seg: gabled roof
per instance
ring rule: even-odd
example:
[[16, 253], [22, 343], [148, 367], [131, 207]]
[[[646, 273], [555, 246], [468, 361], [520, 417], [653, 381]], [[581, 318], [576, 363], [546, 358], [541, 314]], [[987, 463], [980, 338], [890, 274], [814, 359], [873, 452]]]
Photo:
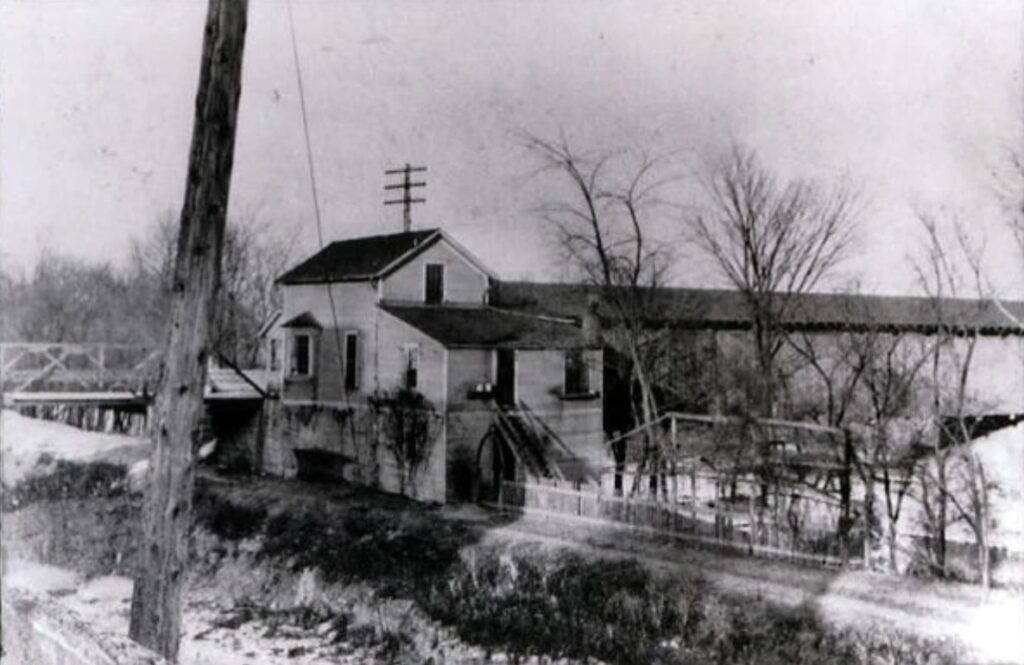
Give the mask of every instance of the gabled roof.
[[321, 325], [317, 320], [310, 312], [306, 311], [294, 317], [288, 321], [282, 324], [282, 328], [309, 328], [322, 329]]
[[443, 237], [439, 229], [429, 229], [382, 235], [372, 236], [334, 242], [288, 271], [276, 280], [282, 284], [320, 283], [342, 281], [362, 281], [380, 277], [393, 270]]
[[[943, 326], [958, 330], [977, 330], [983, 334], [1024, 334], [1000, 306], [991, 300], [863, 295], [808, 293], [796, 296], [777, 296], [788, 299], [784, 307], [786, 326], [792, 329], [815, 330], [890, 330], [932, 332]], [[742, 329], [751, 326], [750, 308], [741, 292], [733, 290], [666, 288], [662, 287], [650, 292], [644, 309], [655, 323], [697, 328]], [[493, 306], [541, 315], [580, 318], [587, 308], [588, 298], [600, 296], [601, 290], [595, 286], [580, 284], [513, 282], [498, 282], [493, 286], [490, 302]], [[1008, 301], [1000, 304], [1019, 320], [1024, 320], [1024, 302]], [[603, 319], [615, 319], [613, 310], [606, 304], [600, 304], [598, 311]]]
[[382, 304], [382, 309], [449, 348], [508, 348], [531, 349], [562, 349], [586, 347], [579, 327], [567, 321], [501, 310], [485, 306], [463, 307], [403, 305]]

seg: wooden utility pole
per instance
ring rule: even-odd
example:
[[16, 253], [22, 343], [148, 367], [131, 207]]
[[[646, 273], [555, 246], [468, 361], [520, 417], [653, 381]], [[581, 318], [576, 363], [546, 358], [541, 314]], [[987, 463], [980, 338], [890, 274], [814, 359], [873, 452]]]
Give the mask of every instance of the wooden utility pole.
[[403, 231], [408, 232], [411, 228], [411, 206], [415, 203], [425, 203], [427, 199], [413, 197], [412, 188], [425, 187], [426, 183], [422, 181], [412, 182], [412, 173], [426, 172], [426, 167], [414, 167], [407, 163], [402, 168], [385, 170], [385, 175], [403, 175], [402, 182], [384, 186], [385, 191], [399, 189], [403, 191], [402, 197], [398, 199], [386, 200], [383, 204], [388, 205], [403, 204]]
[[182, 589], [185, 579], [192, 512], [193, 474], [193, 450], [197, 443], [210, 347], [210, 329], [219, 277], [234, 150], [248, 0], [209, 0], [184, 203], [181, 215], [172, 289], [172, 314], [169, 340], [150, 426], [152, 445], [149, 483], [142, 515], [142, 532], [131, 609], [129, 636], [174, 662], [177, 656], [180, 634]]

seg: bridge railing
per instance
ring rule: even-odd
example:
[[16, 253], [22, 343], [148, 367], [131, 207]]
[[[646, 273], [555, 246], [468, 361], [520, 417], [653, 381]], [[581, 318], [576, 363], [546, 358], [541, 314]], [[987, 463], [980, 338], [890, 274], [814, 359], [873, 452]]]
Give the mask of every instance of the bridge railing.
[[160, 351], [146, 346], [93, 343], [18, 343], [0, 343], [0, 387], [4, 392], [73, 391], [93, 390], [102, 391], [121, 390], [133, 392], [142, 392], [155, 387], [159, 369]]

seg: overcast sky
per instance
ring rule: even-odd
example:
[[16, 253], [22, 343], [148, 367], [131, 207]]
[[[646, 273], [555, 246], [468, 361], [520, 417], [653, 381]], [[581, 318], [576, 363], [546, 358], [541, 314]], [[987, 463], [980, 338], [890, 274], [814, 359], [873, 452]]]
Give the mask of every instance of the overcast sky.
[[[765, 162], [782, 172], [826, 179], [847, 175], [864, 193], [864, 223], [859, 257], [846, 269], [873, 290], [904, 293], [915, 286], [908, 258], [920, 234], [914, 208], [959, 212], [976, 237], [988, 239], [994, 282], [1024, 294], [1018, 260], [1013, 262], [991, 175], [1011, 145], [1021, 145], [1023, 25], [1019, 0], [883, 2], [529, 2], [525, 1], [325, 2], [293, 0], [327, 238], [400, 230], [400, 211], [383, 205], [383, 169], [407, 162], [428, 165], [427, 204], [414, 209], [415, 227], [442, 226], [504, 277], [551, 278], [560, 275], [548, 228], [533, 211], [552, 192], [512, 136], [521, 130], [552, 138], [562, 129], [579, 148], [643, 147], [654, 153], [673, 153], [685, 172], [732, 140], [759, 150]], [[173, 2], [0, 0], [0, 256], [7, 267], [28, 271], [44, 246], [89, 259], [122, 262], [129, 246], [161, 213], [181, 207], [206, 2]], [[287, 12], [282, 0], [251, 0], [231, 209], [236, 218], [269, 225], [297, 242], [296, 258], [316, 248], [316, 242]], [[697, 263], [685, 262], [675, 272], [680, 283], [709, 284], [713, 280]], [[683, 181], [674, 194], [689, 197]]]

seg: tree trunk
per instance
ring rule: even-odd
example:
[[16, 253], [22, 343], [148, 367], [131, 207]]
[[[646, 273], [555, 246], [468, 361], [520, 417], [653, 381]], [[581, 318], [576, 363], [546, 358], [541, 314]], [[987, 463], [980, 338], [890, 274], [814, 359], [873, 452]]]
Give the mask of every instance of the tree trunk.
[[194, 452], [199, 432], [210, 340], [210, 326], [218, 284], [233, 158], [247, 8], [247, 0], [209, 0], [185, 199], [182, 211], [173, 283], [171, 330], [150, 430], [153, 446], [149, 484], [142, 516], [142, 533], [132, 601], [129, 635], [174, 662], [177, 656], [180, 633], [182, 588], [185, 578], [192, 510]]

